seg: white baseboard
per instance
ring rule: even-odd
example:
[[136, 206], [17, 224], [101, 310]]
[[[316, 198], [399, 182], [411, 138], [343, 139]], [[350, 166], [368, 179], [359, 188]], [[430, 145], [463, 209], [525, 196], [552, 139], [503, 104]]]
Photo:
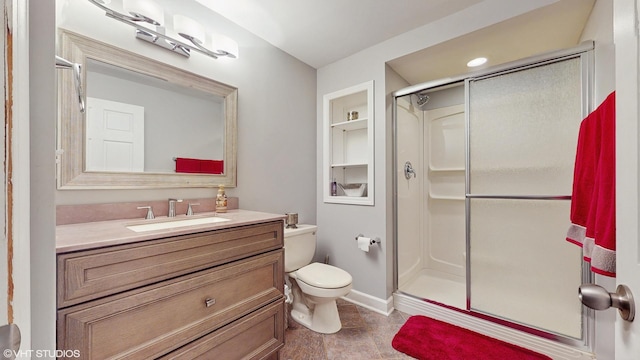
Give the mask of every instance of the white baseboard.
[[386, 300], [380, 299], [364, 293], [354, 290], [350, 290], [352, 291], [341, 299], [363, 307], [386, 316], [389, 316], [394, 309], [393, 304], [393, 297], [390, 297]]
[[520, 331], [514, 329], [454, 310], [433, 304], [402, 294], [393, 294], [393, 305], [398, 310], [411, 315], [423, 315], [477, 332], [506, 342], [544, 354], [551, 357], [555, 360], [592, 360], [596, 359], [594, 354], [577, 348]]

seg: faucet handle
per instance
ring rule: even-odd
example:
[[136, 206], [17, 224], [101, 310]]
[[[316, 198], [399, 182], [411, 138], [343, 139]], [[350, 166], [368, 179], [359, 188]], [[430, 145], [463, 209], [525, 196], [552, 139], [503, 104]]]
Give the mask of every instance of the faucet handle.
[[137, 209], [146, 209], [148, 210], [146, 215], [145, 218], [146, 219], [154, 219], [155, 217], [151, 206], [139, 206], [141, 207], [137, 207]]
[[194, 215], [194, 213], [192, 207], [193, 206], [197, 206], [201, 204], [199, 203], [190, 203], [189, 202], [188, 207], [186, 214], [187, 216]]

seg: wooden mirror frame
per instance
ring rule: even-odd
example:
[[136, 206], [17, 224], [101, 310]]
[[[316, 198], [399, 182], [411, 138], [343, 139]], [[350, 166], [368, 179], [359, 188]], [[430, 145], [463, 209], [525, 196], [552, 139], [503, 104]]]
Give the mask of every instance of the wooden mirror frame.
[[[81, 65], [82, 89], [86, 92], [86, 63], [89, 58], [123, 68], [203, 91], [223, 98], [225, 114], [224, 170], [223, 174], [151, 173], [97, 172], [85, 172], [85, 140], [84, 125], [85, 113], [80, 112], [72, 71], [64, 70], [58, 71], [58, 82], [59, 116], [57, 136], [58, 151], [57, 156], [57, 188], [61, 190], [74, 189], [130, 189], [214, 187], [221, 185], [234, 188], [237, 183], [236, 157], [237, 153], [237, 88], [183, 70], [157, 61], [65, 30], [60, 30], [60, 56], [70, 61]], [[86, 100], [86, 93], [82, 93], [82, 97]]]

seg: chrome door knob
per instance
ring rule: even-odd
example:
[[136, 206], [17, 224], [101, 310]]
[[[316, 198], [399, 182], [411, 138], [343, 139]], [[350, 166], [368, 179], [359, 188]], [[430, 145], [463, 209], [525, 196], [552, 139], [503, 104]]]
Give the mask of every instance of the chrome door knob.
[[584, 305], [595, 310], [604, 310], [612, 307], [617, 308], [622, 319], [632, 322], [635, 315], [635, 308], [633, 296], [629, 288], [624, 285], [618, 285], [615, 293], [610, 293], [601, 286], [593, 284], [582, 284], [578, 290], [579, 298]]

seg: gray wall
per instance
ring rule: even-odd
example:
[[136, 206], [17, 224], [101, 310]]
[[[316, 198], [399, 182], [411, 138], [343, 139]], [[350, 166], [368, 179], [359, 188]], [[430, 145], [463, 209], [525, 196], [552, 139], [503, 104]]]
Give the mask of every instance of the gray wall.
[[[375, 206], [361, 206], [326, 204], [322, 202], [322, 162], [318, 161], [317, 174], [317, 214], [320, 257], [325, 253], [332, 255], [332, 264], [349, 271], [354, 278], [353, 289], [374, 298], [374, 302], [387, 302], [393, 291], [392, 277], [388, 275], [393, 273], [392, 181], [391, 143], [392, 139], [389, 93], [394, 90], [385, 85], [386, 62], [471, 32], [554, 2], [550, 0], [526, 3], [501, 0], [488, 0], [438, 21], [418, 28], [371, 47], [344, 59], [318, 69], [317, 99], [318, 109], [317, 113], [318, 153], [321, 154], [322, 134], [322, 95], [374, 79], [375, 120]], [[383, 239], [381, 249], [367, 253], [358, 250], [352, 238], [359, 233]]]
[[[240, 208], [275, 213], [296, 212], [300, 213], [300, 222], [316, 223], [315, 188], [316, 137], [315, 116], [316, 70], [269, 44], [204, 7], [191, 17], [213, 26], [215, 31], [226, 35], [239, 42], [240, 54], [239, 59], [212, 59], [196, 53], [187, 59], [136, 39], [133, 35], [133, 28], [105, 16], [101, 10], [85, 0], [56, 0], [57, 26], [207, 77], [238, 88], [238, 187], [227, 190], [228, 195], [240, 197]], [[171, 197], [215, 197], [216, 189], [193, 189], [55, 191], [56, 204], [102, 203], [138, 200], [160, 200]], [[167, 14], [178, 9], [165, 6]]]

